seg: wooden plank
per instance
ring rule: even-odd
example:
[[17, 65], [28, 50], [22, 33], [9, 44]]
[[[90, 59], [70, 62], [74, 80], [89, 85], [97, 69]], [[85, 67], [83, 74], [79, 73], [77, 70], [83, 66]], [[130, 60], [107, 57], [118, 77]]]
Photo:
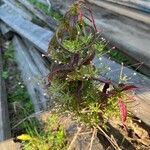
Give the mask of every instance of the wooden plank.
[[18, 61], [19, 68], [21, 72], [23, 80], [27, 88], [29, 94], [31, 98], [34, 108], [35, 112], [39, 112], [42, 110], [46, 110], [47, 108], [47, 102], [48, 96], [46, 96], [46, 90], [42, 81], [44, 77], [42, 75], [39, 69], [34, 60], [36, 56], [35, 54], [33, 57], [32, 57], [29, 52], [28, 48], [26, 46], [19, 37], [15, 36], [13, 40], [13, 44], [15, 49], [16, 59], [17, 63]]
[[[54, 33], [37, 25], [25, 19], [20, 15], [13, 9], [9, 6], [5, 4], [0, 7], [0, 19], [13, 29], [15, 31], [23, 37], [27, 39], [33, 43], [35, 45], [44, 53], [46, 53], [48, 48], [47, 46], [53, 34]], [[41, 42], [45, 41], [44, 42], [44, 43]]]
[[3, 142], [0, 143], [0, 150], [21, 150], [21, 144], [19, 143], [14, 143], [13, 139], [8, 139], [10, 140], [7, 140]]
[[30, 20], [31, 22], [32, 18], [32, 15], [29, 11], [25, 10], [25, 8], [21, 6], [21, 5], [16, 2], [18, 1], [7, 0], [3, 0], [5, 3], [6, 4], [13, 9], [20, 15], [24, 18]]
[[22, 16], [22, 17], [35, 23], [36, 24], [37, 24], [43, 27], [44, 26], [47, 24], [45, 23], [40, 19], [36, 17], [38, 16], [36, 16], [24, 6], [17, 1], [8, 0], [4, 0], [5, 2], [5, 4], [9, 5], [9, 6], [17, 12], [18, 12], [18, 14]]
[[150, 5], [149, 1], [145, 0], [105, 0], [113, 3], [115, 3], [125, 6], [131, 7], [142, 11], [148, 13], [150, 13]]
[[43, 21], [53, 30], [55, 30], [57, 26], [57, 24], [56, 20], [55, 20], [52, 18], [48, 16], [41, 10], [36, 7], [26, 0], [16, 0], [19, 2], [29, 10], [36, 16]]
[[45, 60], [45, 57], [42, 57], [43, 54], [39, 52], [40, 51], [36, 48], [34, 46], [32, 43], [24, 39], [23, 40], [25, 43], [26, 47], [27, 47], [30, 54], [39, 70], [43, 77], [46, 77], [49, 73], [49, 69], [48, 69], [50, 65], [50, 62]]
[[2, 34], [5, 38], [6, 40], [7, 38], [7, 40], [12, 38], [13, 36], [13, 32], [11, 28], [6, 25], [6, 24], [1, 21], [0, 22], [0, 27]]
[[1, 43], [2, 44], [0, 40], [0, 141], [2, 141], [6, 139], [10, 138], [11, 134], [10, 129], [9, 119], [8, 108], [7, 101], [6, 90], [4, 80], [2, 76], [3, 71], [2, 56], [2, 47]]
[[150, 16], [146, 13], [141, 12], [136, 10], [129, 9], [128, 7], [123, 7], [120, 5], [114, 3], [110, 3], [106, 1], [102, 0], [101, 1], [97, 0], [93, 1], [94, 0], [88, 0], [90, 3], [95, 4], [103, 8], [108, 10], [113, 11], [113, 12], [118, 14], [121, 15], [131, 18], [135, 20], [140, 21], [144, 23], [150, 24], [150, 20], [149, 18]]

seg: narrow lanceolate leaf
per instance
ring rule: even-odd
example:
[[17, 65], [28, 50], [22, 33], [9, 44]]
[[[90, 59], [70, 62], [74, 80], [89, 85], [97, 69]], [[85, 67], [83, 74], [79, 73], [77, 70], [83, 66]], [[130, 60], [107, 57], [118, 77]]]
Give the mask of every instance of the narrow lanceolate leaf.
[[18, 139], [22, 141], [27, 141], [31, 140], [31, 136], [27, 134], [23, 134], [19, 136], [17, 136], [17, 140]]
[[83, 82], [82, 81], [78, 81], [77, 92], [77, 94], [76, 92], [78, 102], [81, 102], [81, 96], [83, 88]]
[[130, 91], [138, 89], [139, 87], [132, 85], [124, 85], [121, 91]]
[[81, 25], [82, 25], [83, 21], [83, 14], [81, 10], [80, 9], [78, 19]]
[[89, 55], [81, 62], [80, 66], [83, 65], [89, 65], [94, 58], [95, 56], [95, 51], [94, 51]]
[[52, 70], [49, 74], [48, 77], [48, 81], [50, 82], [53, 78], [55, 76], [59, 73], [69, 72], [74, 70], [74, 66], [72, 66], [76, 63], [74, 62], [78, 60], [75, 58], [74, 58], [72, 62], [72, 64], [66, 64], [68, 65], [62, 64], [58, 64], [54, 66]]
[[71, 56], [70, 59], [69, 66], [74, 66], [78, 65], [79, 59], [79, 54], [75, 54]]
[[127, 130], [125, 123], [127, 118], [127, 108], [124, 102], [120, 99], [118, 104], [120, 112], [121, 120], [124, 127], [127, 132]]

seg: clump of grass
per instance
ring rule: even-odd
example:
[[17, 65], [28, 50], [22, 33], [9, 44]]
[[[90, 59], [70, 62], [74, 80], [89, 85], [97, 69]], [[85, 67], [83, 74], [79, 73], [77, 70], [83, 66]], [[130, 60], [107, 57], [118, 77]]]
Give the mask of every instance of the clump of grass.
[[52, 114], [46, 122], [43, 129], [37, 129], [37, 126], [35, 126], [27, 131], [28, 135], [24, 134], [20, 136], [18, 136], [18, 140], [19, 139], [26, 142], [25, 143], [23, 147], [23, 150], [34, 150], [32, 149], [41, 150], [49, 150], [47, 149], [56, 150], [61, 150], [59, 149], [65, 150], [67, 145], [66, 144], [66, 134], [63, 126], [61, 125], [59, 125], [59, 118], [56, 114]]
[[114, 50], [116, 51], [112, 51], [109, 53], [110, 57], [116, 61], [121, 64], [122, 63], [124, 63], [126, 65], [131, 65], [131, 63], [128, 57], [126, 55], [125, 57], [125, 53], [124, 55], [121, 51], [118, 50]]

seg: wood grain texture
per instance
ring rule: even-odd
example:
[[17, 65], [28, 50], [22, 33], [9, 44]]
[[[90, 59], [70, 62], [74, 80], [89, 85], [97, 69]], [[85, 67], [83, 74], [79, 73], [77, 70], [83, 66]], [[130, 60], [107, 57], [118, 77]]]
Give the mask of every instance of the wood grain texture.
[[26, 0], [16, 0], [19, 2], [23, 5], [29, 10], [36, 16], [47, 24], [51, 29], [55, 30], [57, 25], [56, 19], [55, 21], [53, 18], [52, 18], [48, 16], [42, 11], [36, 7]]
[[113, 3], [121, 4], [120, 5], [126, 6], [137, 9], [144, 12], [150, 13], [150, 2], [147, 0], [105, 0]]
[[[13, 29], [16, 32], [23, 37], [27, 39], [33, 43], [34, 45], [38, 46], [38, 49], [45, 53], [47, 52], [47, 46], [51, 38], [53, 34], [53, 32], [43, 28], [35, 24], [34, 24], [28, 20], [24, 18], [15, 10], [6, 4], [5, 4], [0, 7], [0, 19]], [[43, 43], [42, 41], [46, 42], [47, 44]]]
[[0, 141], [2, 141], [6, 139], [10, 138], [11, 134], [10, 129], [9, 118], [8, 109], [7, 102], [7, 98], [5, 84], [4, 80], [2, 76], [3, 72], [2, 56], [2, 47], [0, 44]]
[[[43, 93], [44, 95], [44, 88], [42, 84], [41, 85], [42, 77], [42, 76], [35, 63], [33, 59], [29, 53], [28, 50], [25, 45], [21, 40], [21, 39], [15, 36], [13, 40], [14, 49], [15, 49], [16, 60], [19, 66], [19, 69], [21, 72], [22, 77], [32, 101], [35, 112], [38, 112], [42, 110], [40, 109], [45, 109], [46, 105], [45, 107], [46, 98], [45, 100]], [[43, 100], [43, 104], [42, 102]]]
[[8, 139], [10, 140], [7, 140], [3, 142], [0, 143], [0, 150], [21, 150], [20, 146], [22, 145], [19, 143], [14, 143], [13, 139]]

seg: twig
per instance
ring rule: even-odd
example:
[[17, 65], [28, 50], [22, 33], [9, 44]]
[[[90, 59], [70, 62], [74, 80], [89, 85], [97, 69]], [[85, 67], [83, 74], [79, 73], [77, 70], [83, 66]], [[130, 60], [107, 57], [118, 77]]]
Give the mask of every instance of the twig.
[[121, 64], [121, 69], [119, 77], [119, 84], [120, 84], [122, 79], [123, 73], [123, 68], [124, 66], [122, 62]]
[[87, 132], [83, 132], [78, 135], [83, 135], [90, 134], [93, 132], [91, 131]]
[[28, 119], [34, 118], [35, 117], [41, 113], [42, 113], [42, 111], [38, 111], [40, 112], [37, 112], [33, 114], [31, 114], [31, 115], [26, 117], [20, 121], [15, 125], [11, 128], [14, 129], [22, 123]]
[[[143, 65], [143, 62], [139, 62], [141, 63], [137, 63], [130, 65], [125, 66], [126, 68], [133, 67], [138, 65], [137, 69], [138, 68], [140, 68], [138, 67]], [[112, 70], [109, 72], [113, 73], [111, 72], [115, 72], [121, 69], [119, 68], [117, 69]], [[135, 68], [135, 70], [136, 70], [136, 69]]]
[[[104, 135], [112, 145], [115, 149], [116, 150], [121, 150], [116, 141], [111, 139], [103, 129], [99, 126], [96, 127], [104, 134]], [[113, 137], [113, 139], [114, 139], [114, 138]]]
[[71, 150], [72, 147], [77, 138], [79, 134], [82, 129], [82, 125], [81, 127], [78, 127], [78, 129], [71, 142], [67, 150]]
[[91, 139], [89, 150], [92, 150], [93, 143], [95, 136], [97, 132], [97, 129], [94, 127], [93, 133]]

